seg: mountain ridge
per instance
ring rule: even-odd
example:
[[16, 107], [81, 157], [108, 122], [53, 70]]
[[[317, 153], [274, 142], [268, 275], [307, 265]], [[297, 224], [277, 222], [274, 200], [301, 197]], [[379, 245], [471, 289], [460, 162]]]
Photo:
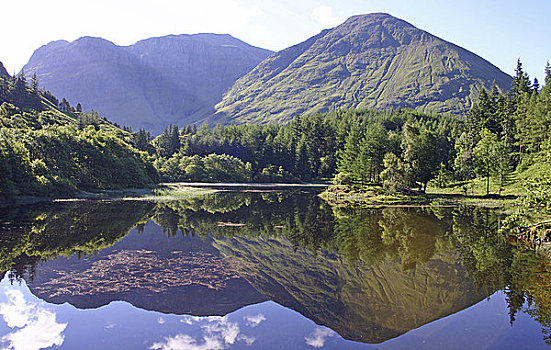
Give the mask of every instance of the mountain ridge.
[[23, 70], [27, 74], [36, 73], [41, 85], [61, 97], [66, 97], [72, 104], [81, 103], [85, 110], [94, 109], [117, 123], [135, 128], [145, 128], [158, 134], [169, 124], [190, 124], [211, 114], [214, 106], [236, 79], [244, 74], [269, 55], [271, 51], [252, 46], [228, 34], [216, 34], [202, 33], [173, 35], [144, 39], [127, 46], [119, 46], [103, 38], [85, 36], [71, 42], [63, 40], [53, 41], [36, 50]]
[[[461, 115], [467, 112], [482, 86], [491, 87], [493, 80], [503, 90], [509, 89], [512, 78], [476, 54], [419, 29], [405, 21], [383, 13], [353, 16], [337, 27], [323, 31], [302, 43], [273, 54], [237, 81], [216, 106], [217, 113], [211, 120], [229, 123], [248, 123], [287, 122], [297, 115], [331, 111], [336, 109], [375, 108], [379, 109], [400, 108], [411, 108], [426, 112]], [[295, 57], [289, 63], [281, 57]]]

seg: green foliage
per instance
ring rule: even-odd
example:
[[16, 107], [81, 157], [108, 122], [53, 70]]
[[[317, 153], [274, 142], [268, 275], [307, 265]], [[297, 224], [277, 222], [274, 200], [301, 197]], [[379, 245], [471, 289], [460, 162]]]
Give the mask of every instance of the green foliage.
[[424, 127], [420, 128], [408, 122], [404, 127], [402, 146], [403, 150], [403, 157], [409, 182], [414, 184], [419, 182], [423, 191], [426, 189], [427, 184], [433, 177], [438, 165], [437, 142], [435, 135]]
[[[3, 78], [0, 93], [9, 98], [0, 105], [0, 167], [2, 174], [0, 181], [0, 199], [6, 199], [21, 195], [28, 195], [46, 197], [67, 197], [79, 190], [130, 188], [150, 186], [158, 180], [157, 172], [149, 162], [147, 154], [137, 150], [129, 144], [129, 135], [112, 125], [94, 112], [79, 114], [77, 119], [71, 112], [63, 113], [52, 105], [50, 100], [42, 99], [37, 89], [37, 81], [34, 77], [31, 87], [21, 88], [26, 83], [23, 77], [17, 77], [7, 84]], [[35, 96], [40, 103], [40, 109], [33, 105]], [[26, 91], [26, 96], [20, 91]]]
[[[539, 83], [532, 85], [519, 60], [510, 93], [502, 93], [494, 86], [491, 92], [484, 90], [480, 92], [478, 101], [467, 115], [463, 133], [455, 141], [456, 154], [454, 164], [457, 179], [468, 180], [477, 176], [486, 178], [486, 191], [489, 195], [490, 177], [496, 178], [500, 192], [509, 183], [515, 181], [516, 188], [526, 188], [529, 198], [536, 192], [545, 193], [548, 185], [543, 181], [536, 185], [537, 179], [547, 175], [540, 169], [551, 169], [551, 158], [549, 157], [551, 148], [550, 136], [551, 128], [551, 70], [548, 64], [545, 70], [546, 76], [545, 85], [541, 88]], [[526, 202], [533, 202], [531, 198]]]
[[532, 181], [528, 181], [524, 183], [525, 191], [522, 197], [523, 203], [526, 206], [531, 207], [535, 207], [541, 210], [551, 211], [551, 178], [545, 179], [537, 179]]
[[381, 172], [380, 176], [383, 181], [383, 185], [386, 190], [392, 193], [401, 192], [407, 189], [409, 184], [407, 180], [406, 168], [402, 160], [393, 153], [387, 153], [384, 158], [383, 162], [384, 166], [384, 170]]
[[500, 173], [501, 165], [504, 161], [508, 161], [502, 157], [507, 155], [506, 149], [504, 143], [499, 140], [497, 136], [487, 129], [483, 129], [480, 141], [477, 144], [473, 150], [475, 169], [478, 175], [486, 177], [487, 181], [487, 196], [489, 193], [489, 181], [491, 174]]
[[156, 165], [158, 168], [163, 180], [168, 181], [214, 182], [250, 182], [250, 165], [245, 164], [240, 160], [232, 156], [212, 154], [202, 157], [197, 155], [191, 156], [186, 156], [181, 153], [177, 153], [167, 160], [161, 158], [156, 161]]
[[[218, 125], [212, 128], [205, 124], [198, 128], [185, 127], [178, 134], [176, 126], [169, 128], [150, 143], [146, 144], [147, 136], [143, 130], [134, 135], [134, 142], [140, 149], [149, 151], [155, 158], [154, 165], [163, 175], [164, 181], [214, 181], [219, 178], [233, 178], [237, 181], [278, 182], [292, 182], [331, 178], [339, 172], [348, 174], [351, 180], [350, 184], [360, 186], [380, 181], [384, 154], [391, 152], [401, 156], [402, 152], [403, 127], [410, 118], [416, 130], [422, 130], [417, 143], [422, 145], [415, 151], [421, 162], [414, 162], [422, 168], [429, 159], [432, 166], [423, 173], [419, 170], [418, 181], [423, 183], [431, 178], [435, 172], [434, 161], [448, 163], [451, 158], [453, 134], [462, 122], [456, 119], [423, 114], [405, 110], [384, 112], [368, 110], [364, 111], [347, 111], [298, 117], [286, 125], [230, 125], [226, 126]], [[210, 169], [205, 169], [199, 160], [211, 154], [232, 156], [250, 168], [244, 174], [239, 163], [235, 163], [235, 176], [223, 177], [212, 175]], [[198, 156], [188, 171], [186, 162], [179, 164], [182, 159]], [[414, 153], [411, 149], [408, 154]]]

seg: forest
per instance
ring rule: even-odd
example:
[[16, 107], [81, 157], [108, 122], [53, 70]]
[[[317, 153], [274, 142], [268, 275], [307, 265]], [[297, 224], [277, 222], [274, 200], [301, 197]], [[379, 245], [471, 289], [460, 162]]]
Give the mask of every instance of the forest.
[[171, 125], [155, 138], [144, 128], [134, 132], [128, 127], [121, 128], [95, 112], [83, 112], [80, 104], [73, 108], [64, 97], [60, 103], [49, 91], [40, 90], [35, 76], [28, 82], [24, 75], [0, 79], [0, 170], [4, 175], [0, 181], [0, 196], [6, 198], [24, 195], [49, 197], [70, 196], [77, 192], [107, 189], [148, 187], [160, 181], [243, 182], [293, 182], [332, 181], [336, 185], [360, 190], [366, 186], [378, 186], [386, 193], [424, 193], [428, 186], [441, 187], [467, 183], [475, 179], [485, 183], [486, 195], [499, 194], [508, 186], [516, 186], [526, 193], [529, 201], [549, 206], [551, 175], [549, 127], [551, 123], [551, 68], [547, 64], [544, 84], [531, 80], [519, 61], [510, 91], [500, 91], [495, 85], [491, 90], [481, 89], [478, 100], [464, 118], [427, 114], [409, 110], [348, 110], [296, 117], [288, 124], [246, 125], [192, 125], [181, 127]]

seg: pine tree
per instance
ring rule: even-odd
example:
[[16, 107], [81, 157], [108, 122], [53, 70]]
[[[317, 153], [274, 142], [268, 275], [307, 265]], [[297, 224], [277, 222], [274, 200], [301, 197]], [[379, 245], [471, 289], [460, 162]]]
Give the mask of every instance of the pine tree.
[[70, 104], [69, 103], [66, 99], [67, 98], [62, 98], [62, 100], [58, 106], [61, 111], [65, 112], [69, 112], [71, 108]]
[[532, 91], [530, 80], [528, 74], [523, 71], [522, 64], [518, 58], [515, 77], [513, 78], [512, 87], [513, 100], [518, 103], [523, 94], [530, 94]]
[[351, 127], [345, 141], [344, 147], [340, 153], [339, 151], [338, 171], [342, 173], [347, 173], [351, 175], [354, 179], [359, 180], [361, 177], [360, 170], [357, 163], [360, 155], [360, 143], [362, 139], [362, 133], [359, 125], [355, 124], [351, 126]]
[[540, 89], [540, 85], [538, 79], [536, 78], [535, 77], [532, 85], [532, 88], [535, 93], [538, 93]]
[[310, 160], [308, 156], [305, 135], [300, 140], [297, 145], [295, 167], [295, 175], [305, 181], [310, 181], [312, 177], [312, 168]]

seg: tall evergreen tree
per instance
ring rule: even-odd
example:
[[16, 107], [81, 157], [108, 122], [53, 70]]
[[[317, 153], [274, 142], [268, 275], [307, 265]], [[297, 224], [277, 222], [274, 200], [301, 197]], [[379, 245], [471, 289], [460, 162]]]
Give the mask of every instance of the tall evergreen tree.
[[357, 163], [359, 159], [360, 151], [360, 145], [362, 138], [362, 133], [359, 124], [354, 124], [350, 129], [345, 141], [344, 148], [339, 152], [338, 169], [339, 172], [346, 173], [350, 174], [353, 178], [358, 180], [362, 176], [358, 173], [361, 171], [357, 166]]

